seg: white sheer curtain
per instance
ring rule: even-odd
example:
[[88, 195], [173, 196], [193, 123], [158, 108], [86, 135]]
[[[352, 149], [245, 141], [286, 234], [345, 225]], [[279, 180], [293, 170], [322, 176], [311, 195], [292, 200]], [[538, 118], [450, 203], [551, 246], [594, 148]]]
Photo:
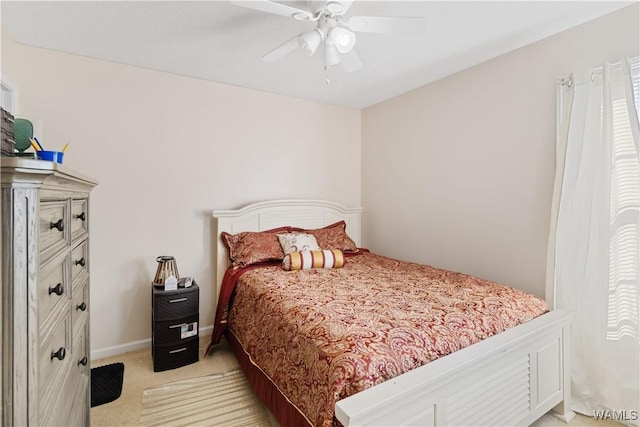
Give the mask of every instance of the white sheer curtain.
[[639, 320], [640, 302], [639, 268], [640, 222], [640, 180], [638, 156], [638, 116], [634, 98], [629, 62], [625, 60], [614, 64], [606, 63], [581, 78], [571, 77], [559, 83], [559, 117], [557, 140], [557, 164], [549, 249], [547, 290], [555, 289], [555, 306], [575, 311], [576, 317], [572, 329], [572, 409], [592, 417], [595, 410], [606, 409], [619, 412], [617, 417], [627, 424], [639, 424], [632, 411], [639, 410], [640, 342]]

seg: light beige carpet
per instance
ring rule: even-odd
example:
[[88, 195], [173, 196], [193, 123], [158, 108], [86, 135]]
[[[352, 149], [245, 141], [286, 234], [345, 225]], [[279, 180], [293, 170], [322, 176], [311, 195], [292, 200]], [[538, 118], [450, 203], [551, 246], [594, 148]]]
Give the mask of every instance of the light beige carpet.
[[251, 390], [245, 375], [239, 369], [233, 371], [179, 381], [144, 390], [140, 425], [147, 426], [245, 426], [272, 427], [267, 411]]
[[[209, 343], [209, 336], [202, 336], [200, 343], [200, 362], [172, 370], [160, 372], [154, 372], [150, 349], [139, 350], [99, 360], [91, 360], [92, 366], [99, 366], [111, 363], [120, 362], [125, 363], [124, 383], [121, 397], [113, 402], [91, 408], [91, 427], [139, 426], [143, 409], [143, 397], [145, 390], [185, 380], [210, 376], [240, 369], [239, 365], [233, 353], [224, 339], [220, 345], [210, 355], [205, 355], [204, 351]], [[532, 427], [583, 427], [587, 426], [600, 427], [625, 427], [613, 421], [597, 421], [592, 418], [578, 414], [570, 423], [566, 424], [547, 413], [539, 420], [534, 423]], [[270, 422], [273, 427], [280, 427], [276, 419], [269, 413]], [[247, 392], [252, 392], [247, 384]]]

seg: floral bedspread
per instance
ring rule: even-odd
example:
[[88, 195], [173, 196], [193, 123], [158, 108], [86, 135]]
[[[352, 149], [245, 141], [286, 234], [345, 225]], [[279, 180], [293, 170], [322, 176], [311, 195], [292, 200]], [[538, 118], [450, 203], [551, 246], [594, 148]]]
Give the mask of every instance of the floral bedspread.
[[536, 296], [475, 277], [422, 265], [395, 260], [369, 253], [348, 258], [344, 268], [284, 271], [281, 266], [269, 266], [245, 272], [237, 282], [229, 313], [228, 326], [257, 364], [314, 426], [332, 426], [335, 402], [339, 400], [536, 317], [546, 311], [545, 302]]

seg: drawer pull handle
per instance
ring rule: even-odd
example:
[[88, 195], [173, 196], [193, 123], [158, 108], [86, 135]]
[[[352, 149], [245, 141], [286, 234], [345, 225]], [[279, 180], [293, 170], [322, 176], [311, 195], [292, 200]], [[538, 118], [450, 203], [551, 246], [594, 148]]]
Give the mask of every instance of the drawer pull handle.
[[64, 229], [64, 224], [63, 219], [61, 219], [56, 222], [50, 222], [50, 229], [56, 228], [58, 231], [62, 232]]
[[80, 366], [80, 365], [85, 366], [87, 365], [88, 361], [87, 357], [83, 357], [82, 359], [78, 360], [77, 365]]
[[82, 303], [76, 306], [76, 310], [85, 311], [87, 307], [85, 302], [82, 302]]
[[83, 212], [75, 216], [76, 218], [82, 220], [80, 221], [84, 221], [86, 220], [86, 216], [85, 212]]
[[186, 323], [180, 323], [182, 324], [174, 325], [170, 325], [169, 328], [172, 329], [179, 328], [186, 325]]
[[59, 296], [60, 296], [63, 294], [64, 290], [62, 283], [58, 283], [55, 287], [49, 287], [48, 289], [48, 293], [50, 296], [53, 292], [54, 293]]
[[84, 258], [84, 257], [79, 260], [74, 261], [75, 265], [81, 265], [83, 268], [86, 264], [86, 262]]
[[178, 299], [170, 300], [167, 302], [172, 303], [182, 302], [187, 300], [187, 298], [180, 298]]
[[66, 351], [64, 347], [60, 347], [56, 352], [51, 351], [51, 359], [52, 361], [55, 357], [56, 358], [61, 361], [65, 358], [66, 354]]
[[170, 351], [168, 352], [171, 354], [179, 353], [180, 352], [185, 351], [188, 349], [185, 347], [182, 348]]

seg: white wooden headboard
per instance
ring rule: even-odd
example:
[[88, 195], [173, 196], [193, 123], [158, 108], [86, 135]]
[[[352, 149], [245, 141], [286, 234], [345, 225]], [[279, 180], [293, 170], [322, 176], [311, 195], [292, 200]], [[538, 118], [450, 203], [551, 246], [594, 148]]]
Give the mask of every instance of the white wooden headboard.
[[355, 242], [357, 246], [361, 246], [361, 216], [362, 208], [348, 208], [333, 202], [318, 200], [301, 200], [274, 200], [254, 203], [236, 210], [216, 210], [212, 212], [214, 223], [214, 229], [216, 242], [214, 255], [216, 262], [216, 304], [224, 274], [229, 265], [227, 250], [219, 235], [224, 231], [233, 234], [245, 231], [261, 231], [284, 226], [291, 226], [309, 229], [320, 228], [342, 220], [346, 221], [346, 230], [348, 234]]

